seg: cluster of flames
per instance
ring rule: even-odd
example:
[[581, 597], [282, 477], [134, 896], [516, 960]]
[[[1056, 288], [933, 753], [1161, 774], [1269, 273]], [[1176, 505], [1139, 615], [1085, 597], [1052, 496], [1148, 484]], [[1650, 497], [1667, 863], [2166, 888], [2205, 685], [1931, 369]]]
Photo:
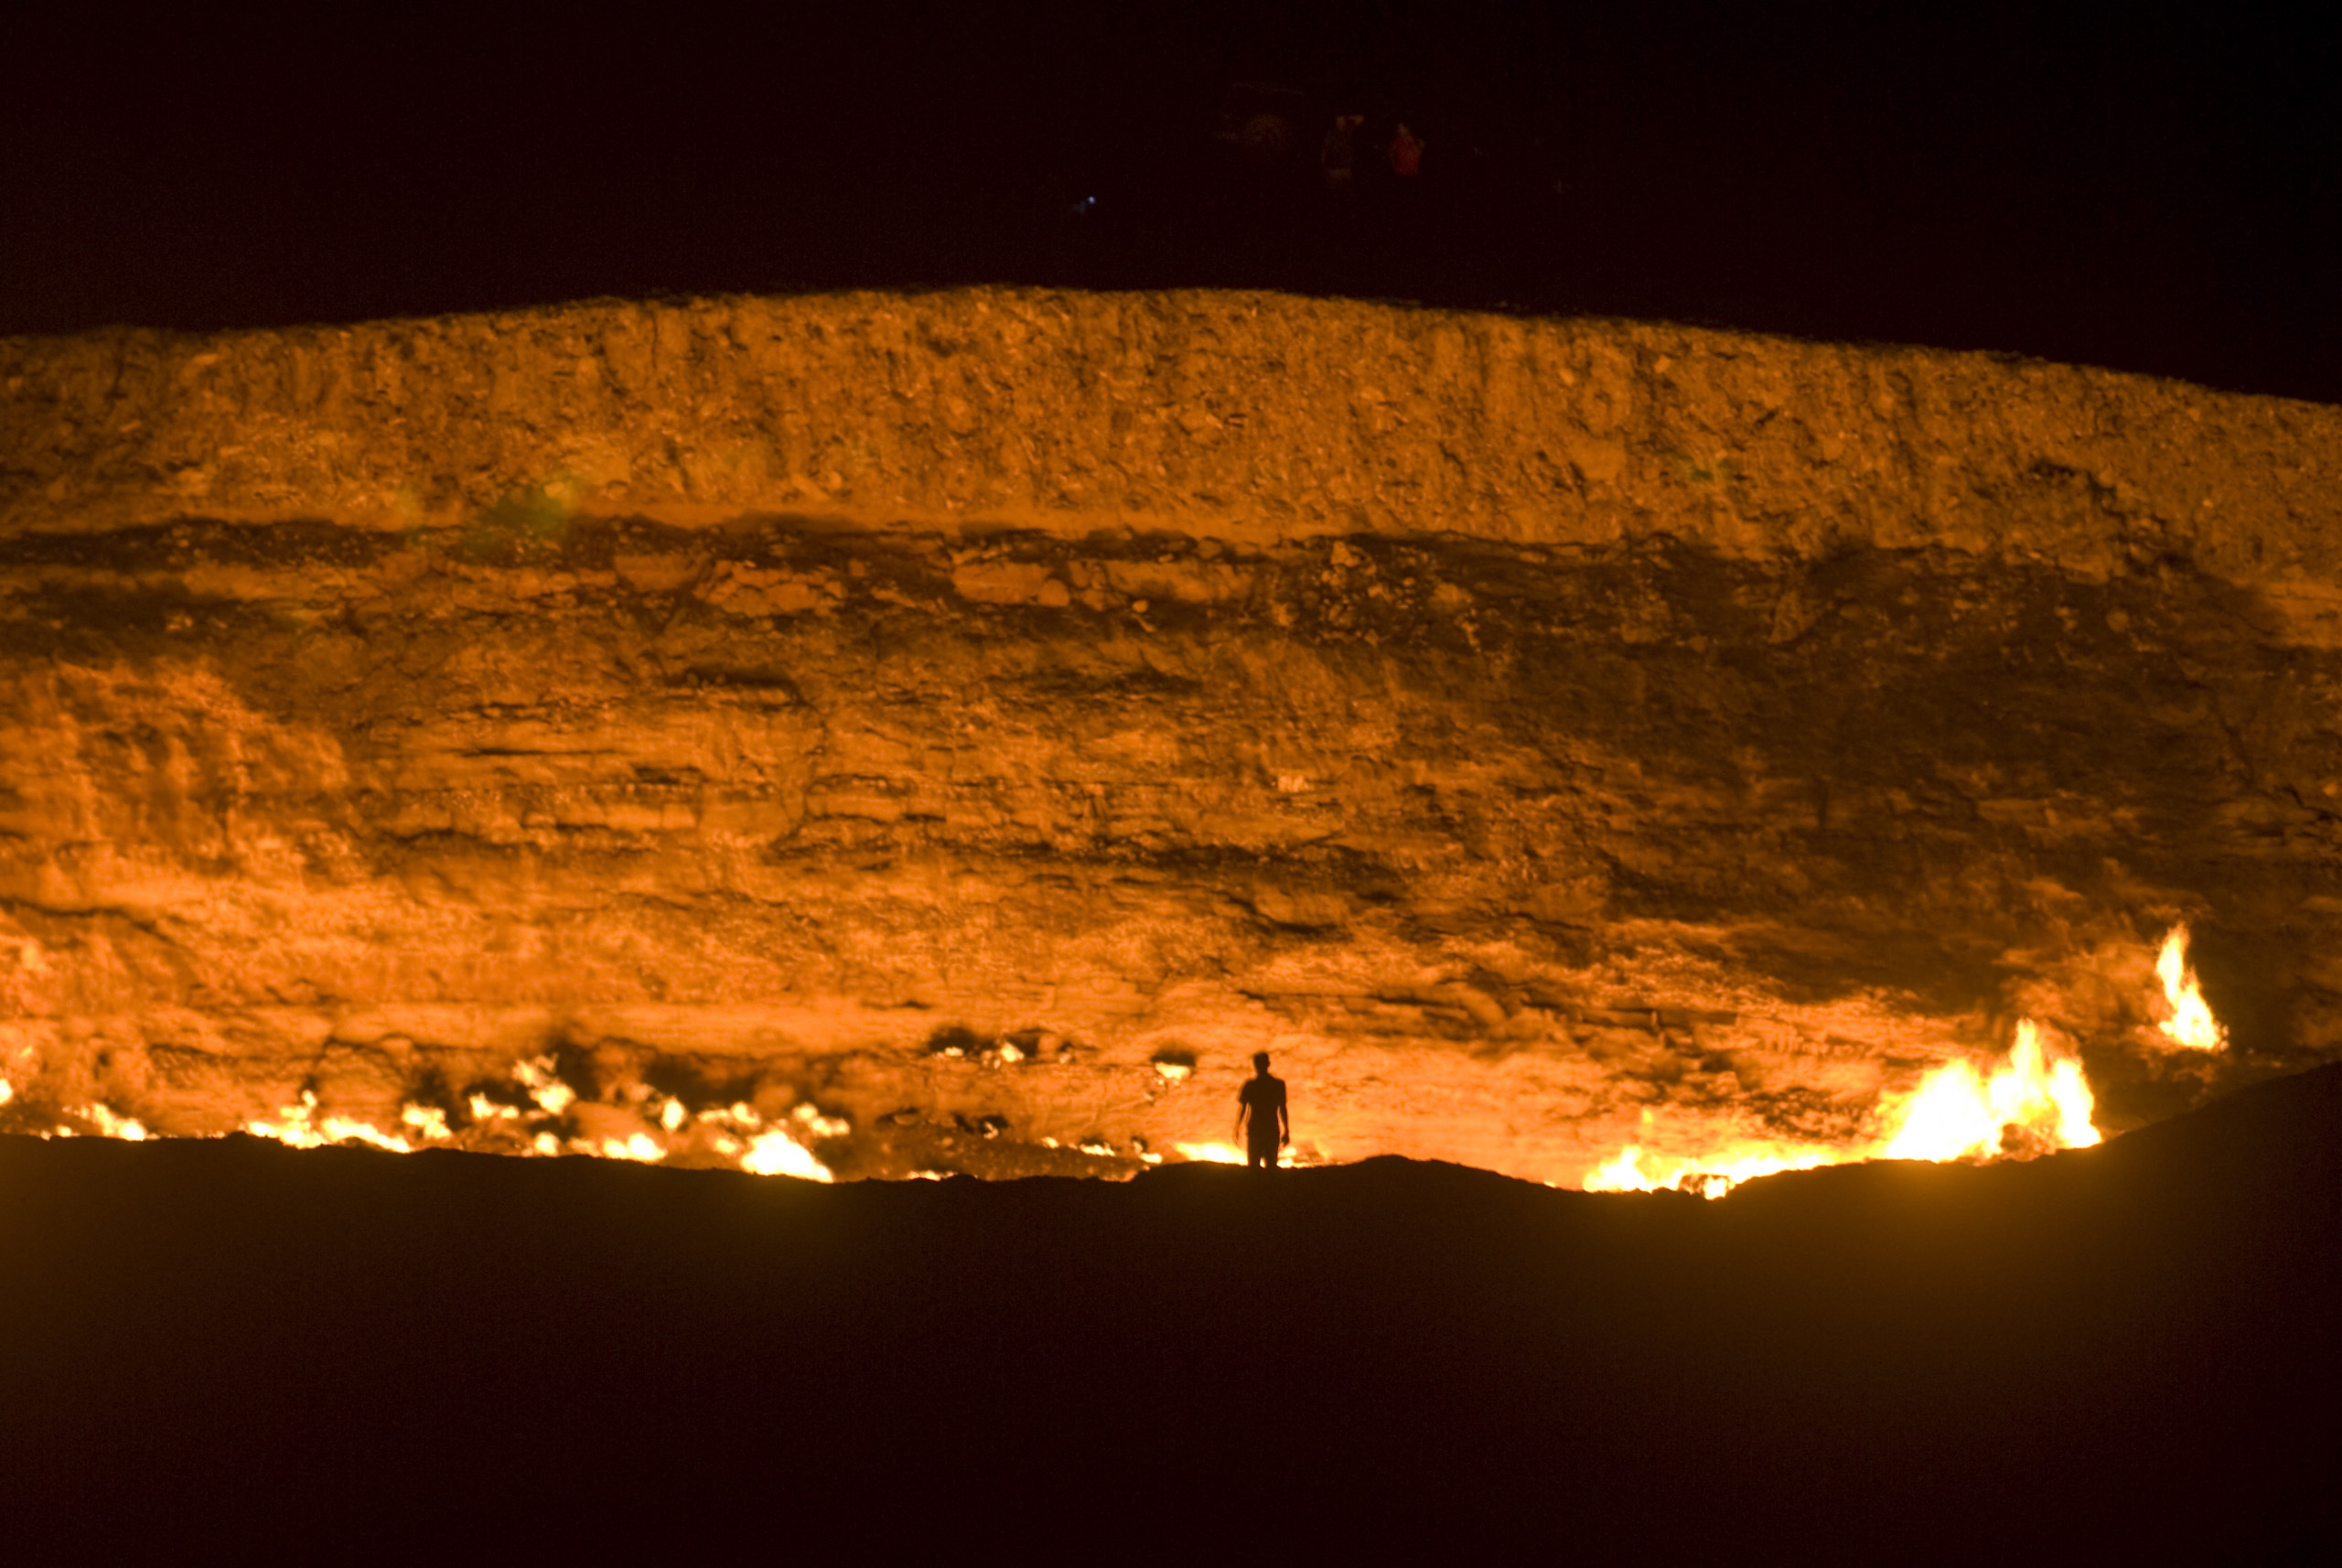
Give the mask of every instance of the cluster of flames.
[[[636, 1131], [623, 1136], [581, 1136], [563, 1129], [579, 1097], [558, 1075], [551, 1057], [516, 1062], [510, 1072], [521, 1096], [472, 1092], [466, 1102], [473, 1132], [460, 1143], [510, 1154], [544, 1157], [575, 1155], [655, 1164], [681, 1158], [693, 1164], [728, 1165], [754, 1175], [779, 1175], [828, 1183], [834, 1176], [813, 1152], [813, 1143], [850, 1133], [851, 1124], [804, 1102], [769, 1120], [746, 1101], [693, 1111], [680, 1099], [644, 1092], [642, 1112], [658, 1132]], [[242, 1123], [242, 1133], [302, 1149], [352, 1144], [400, 1154], [460, 1144], [445, 1106], [411, 1102], [402, 1107], [395, 1131], [365, 1120], [322, 1111], [316, 1093], [305, 1090], [297, 1102]], [[73, 1108], [48, 1136], [74, 1136], [85, 1130], [106, 1138], [142, 1142], [154, 1134], [143, 1123], [100, 1102]], [[13, 1087], [0, 1077], [0, 1107], [14, 1100]]]
[[[1852, 1144], [1824, 1145], [1746, 1141], [1689, 1157], [1657, 1155], [1635, 1144], [1583, 1176], [1587, 1191], [1687, 1190], [1714, 1198], [1751, 1177], [1867, 1159], [1967, 1160], [2022, 1157], [2098, 1144], [2092, 1092], [2077, 1055], [2029, 1018], [2017, 1024], [2012, 1047], [1994, 1063], [1955, 1060], [1928, 1074], [1913, 1090], [1883, 1099], [1875, 1114], [1875, 1136]], [[468, 1095], [469, 1130], [459, 1135], [442, 1104], [406, 1103], [393, 1130], [322, 1110], [313, 1091], [269, 1117], [249, 1119], [241, 1131], [297, 1148], [354, 1144], [400, 1153], [459, 1144], [538, 1156], [578, 1155], [650, 1163], [677, 1161], [827, 1182], [834, 1178], [812, 1145], [850, 1133], [850, 1124], [806, 1102], [769, 1119], [745, 1102], [693, 1110], [679, 1099], [639, 1091], [643, 1129], [619, 1136], [579, 1136], [569, 1115], [579, 1098], [547, 1057], [513, 1065], [518, 1093]], [[2157, 1026], [2175, 1049], [2219, 1051], [2227, 1043], [2186, 961], [2187, 930], [2183, 924], [2167, 934], [2155, 967], [2171, 1015]], [[77, 1107], [47, 1135], [145, 1140], [150, 1129], [101, 1102]], [[1244, 1157], [1230, 1144], [1209, 1143], [1176, 1145], [1183, 1160], [1237, 1164]], [[0, 1107], [14, 1100], [13, 1087], [0, 1076]]]
[[[1797, 1145], [1748, 1142], [1692, 1157], [1653, 1156], [1638, 1144], [1585, 1175], [1581, 1185], [1589, 1191], [1686, 1190], [1716, 1198], [1752, 1177], [1871, 1159], [1907, 1159], [1937, 1162], [2019, 1157], [2094, 1145], [2103, 1138], [2093, 1121], [2094, 1097], [2078, 1057], [2031, 1019], [2018, 1022], [2010, 1051], [1991, 1064], [1957, 1059], [1928, 1074], [1915, 1089], [1884, 1099], [1876, 1110], [1876, 1136], [1853, 1145]], [[2210, 1011], [2186, 958], [2187, 929], [2183, 923], [2166, 934], [2155, 968], [2171, 1015], [2156, 1026], [2175, 1048], [2213, 1052], [2226, 1047], [2226, 1034]]]

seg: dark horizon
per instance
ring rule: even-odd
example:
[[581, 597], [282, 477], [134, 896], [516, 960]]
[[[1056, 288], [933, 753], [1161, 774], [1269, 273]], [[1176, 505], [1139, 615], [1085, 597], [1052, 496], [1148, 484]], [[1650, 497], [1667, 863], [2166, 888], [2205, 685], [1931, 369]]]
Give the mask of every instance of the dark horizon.
[[[736, 21], [662, 11], [654, 29], [588, 30], [555, 14], [410, 12], [363, 26], [306, 14], [145, 23], [89, 12], [25, 24], [26, 90], [0, 110], [0, 198], [13, 216], [0, 257], [0, 334], [74, 332], [119, 324], [198, 331], [503, 308], [585, 297], [998, 284], [1101, 288], [1262, 287], [1525, 312], [1657, 318], [1814, 338], [1897, 341], [2102, 365], [2255, 392], [2342, 402], [2342, 306], [2329, 274], [2342, 232], [2331, 23], [2280, 8], [1968, 5], [1876, 14], [1853, 5], [1538, 6], [1482, 0], [1429, 10], [1344, 0], [992, 9], [877, 3]], [[1344, 205], [1317, 188], [1315, 125], [1334, 107], [1413, 120], [1428, 143], [1422, 180]], [[1282, 174], [1252, 168], [1213, 135], [1231, 81], [1297, 89], [1304, 145]]]

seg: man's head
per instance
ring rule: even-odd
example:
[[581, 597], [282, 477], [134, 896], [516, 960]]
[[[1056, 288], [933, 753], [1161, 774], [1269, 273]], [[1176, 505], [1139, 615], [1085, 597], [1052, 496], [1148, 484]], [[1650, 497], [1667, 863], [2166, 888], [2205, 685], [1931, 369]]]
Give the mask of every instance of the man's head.
[[1270, 1066], [1270, 1055], [1265, 1051], [1255, 1052], [1252, 1059], [1257, 1074], [1267, 1075]]

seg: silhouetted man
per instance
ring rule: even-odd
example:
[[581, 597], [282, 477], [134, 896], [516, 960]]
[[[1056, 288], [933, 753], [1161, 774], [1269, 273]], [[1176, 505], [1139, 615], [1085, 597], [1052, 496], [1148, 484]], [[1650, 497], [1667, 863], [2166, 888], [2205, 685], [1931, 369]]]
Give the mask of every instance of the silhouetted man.
[[1270, 1055], [1262, 1050], [1252, 1058], [1257, 1075], [1240, 1089], [1236, 1131], [1246, 1142], [1249, 1167], [1273, 1168], [1276, 1165], [1280, 1149], [1291, 1140], [1285, 1083], [1269, 1072]]

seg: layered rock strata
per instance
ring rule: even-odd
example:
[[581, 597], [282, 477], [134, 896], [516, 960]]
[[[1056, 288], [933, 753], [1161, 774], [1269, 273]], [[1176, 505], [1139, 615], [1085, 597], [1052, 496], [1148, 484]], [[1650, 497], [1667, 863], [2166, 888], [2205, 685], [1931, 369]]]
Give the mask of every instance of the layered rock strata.
[[[1856, 1141], [1886, 1094], [2034, 1015], [2083, 1052], [2110, 1127], [2173, 1111], [2218, 1080], [2342, 1053], [2341, 412], [2100, 372], [1911, 349], [1832, 348], [1650, 325], [1531, 321], [1237, 295], [968, 293], [627, 305], [188, 339], [137, 332], [0, 343], [0, 1060], [22, 1125], [130, 1115], [159, 1132], [218, 1132], [299, 1100], [388, 1128], [421, 1107], [470, 1142], [677, 1140], [678, 1110], [798, 1108], [840, 1175], [1111, 1169], [1225, 1139], [1246, 1057], [1274, 1051], [1309, 1158], [1404, 1152], [1568, 1183], [1618, 1148]], [[2162, 1048], [2153, 941], [2185, 917], [2235, 1044], [2216, 1057]], [[565, 1085], [557, 1114], [513, 1091], [512, 1065], [538, 1059]]]

